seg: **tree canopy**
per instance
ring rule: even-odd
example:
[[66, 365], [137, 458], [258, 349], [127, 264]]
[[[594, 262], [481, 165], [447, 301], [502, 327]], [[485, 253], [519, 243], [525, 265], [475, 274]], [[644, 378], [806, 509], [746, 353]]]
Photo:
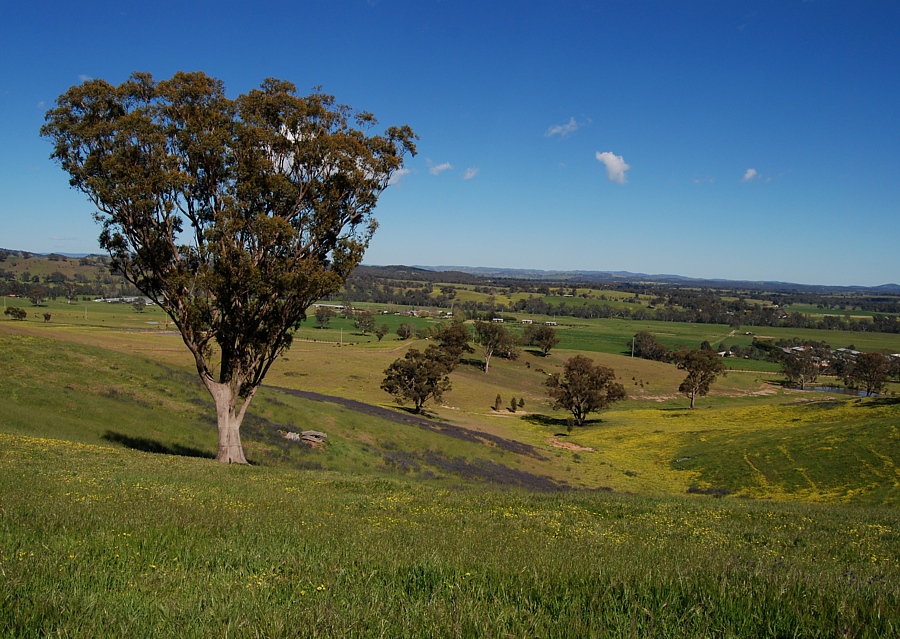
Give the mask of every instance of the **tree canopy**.
[[172, 318], [194, 358], [197, 371], [216, 403], [219, 433], [218, 461], [246, 463], [238, 432], [246, 410], [272, 363], [290, 346], [292, 333], [313, 301], [337, 291], [360, 260], [377, 225], [372, 215], [379, 196], [408, 153], [415, 154], [415, 136], [409, 127], [390, 127], [382, 134], [370, 134], [377, 121], [370, 113], [354, 111], [323, 92], [299, 97], [293, 84], [272, 78], [234, 100], [226, 97], [224, 83], [203, 73], [177, 73], [169, 80], [156, 82], [149, 73], [137, 73], [117, 87], [97, 78], [71, 88], [57, 99], [40, 132], [53, 143], [52, 156], [70, 176], [71, 186], [85, 193], [96, 208], [95, 218], [101, 223], [100, 245], [111, 254], [111, 266]]
[[679, 392], [683, 393], [690, 398], [690, 408], [694, 410], [696, 397], [706, 395], [709, 391], [711, 385], [719, 375], [726, 375], [726, 368], [724, 363], [715, 351], [699, 349], [682, 349], [673, 354], [674, 361], [679, 369], [687, 371], [687, 375], [679, 387]]
[[454, 368], [458, 364], [463, 353], [473, 353], [474, 349], [469, 344], [471, 336], [465, 324], [461, 322], [455, 321], [443, 327], [437, 334], [436, 337], [441, 347], [452, 359]]
[[514, 348], [513, 338], [503, 325], [498, 322], [492, 322], [476, 321], [474, 325], [475, 329], [475, 342], [480, 345], [485, 359], [484, 372], [488, 373], [490, 360], [494, 353]]
[[314, 314], [318, 326], [323, 329], [327, 327], [331, 320], [336, 316], [336, 312], [331, 307], [320, 305], [315, 308]]
[[364, 336], [375, 329], [376, 320], [374, 314], [370, 311], [361, 311], [355, 315], [354, 321], [354, 325], [361, 333]]
[[671, 351], [657, 340], [650, 332], [644, 330], [635, 334], [632, 340], [628, 345], [631, 348], [633, 356], [645, 359], [664, 362], [671, 362], [672, 355]]
[[789, 383], [798, 385], [802, 391], [807, 384], [815, 383], [820, 372], [822, 354], [809, 347], [805, 350], [799, 351], [784, 354], [781, 361], [781, 367], [782, 373]]
[[559, 343], [559, 338], [557, 337], [555, 329], [549, 326], [543, 325], [538, 326], [530, 325], [525, 327], [524, 338], [528, 345], [537, 346], [540, 350], [542, 355], [546, 357], [551, 349]]
[[549, 395], [554, 401], [554, 409], [571, 411], [577, 425], [582, 426], [588, 414], [607, 408], [613, 403], [626, 398], [626, 392], [623, 385], [616, 380], [614, 371], [610, 368], [596, 364], [590, 359], [579, 354], [566, 361], [562, 375], [550, 375], [545, 382]]
[[451, 385], [448, 375], [452, 368], [452, 356], [443, 349], [433, 344], [427, 347], [424, 352], [411, 348], [403, 358], [395, 360], [384, 372], [385, 377], [380, 387], [393, 396], [400, 405], [410, 401], [413, 405], [415, 413], [420, 413], [423, 406], [430, 397], [439, 402], [444, 392], [451, 390]]
[[867, 396], [883, 391], [886, 382], [891, 369], [891, 361], [880, 352], [872, 352], [870, 353], [860, 353], [856, 358], [848, 377], [851, 383], [864, 389]]

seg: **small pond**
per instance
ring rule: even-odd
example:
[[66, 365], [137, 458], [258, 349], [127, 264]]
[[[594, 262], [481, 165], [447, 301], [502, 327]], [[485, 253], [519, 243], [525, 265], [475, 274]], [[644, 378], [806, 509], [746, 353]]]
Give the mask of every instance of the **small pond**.
[[[841, 387], [821, 386], [816, 386], [814, 387], [807, 387], [802, 390], [807, 391], [817, 391], [850, 396], [855, 397], [866, 397], [866, 390], [850, 389]], [[879, 394], [873, 392], [872, 397], [879, 396]]]

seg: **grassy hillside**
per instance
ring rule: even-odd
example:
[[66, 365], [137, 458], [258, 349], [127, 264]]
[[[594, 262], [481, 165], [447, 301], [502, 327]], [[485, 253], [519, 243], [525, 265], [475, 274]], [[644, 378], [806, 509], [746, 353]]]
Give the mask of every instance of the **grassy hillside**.
[[[387, 339], [342, 346], [329, 342], [297, 342], [272, 371], [242, 430], [249, 457], [261, 464], [416, 477], [439, 483], [486, 481], [497, 484], [542, 487], [567, 486], [655, 494], [684, 494], [690, 489], [714, 489], [755, 497], [883, 504], [897, 503], [897, 478], [890, 465], [900, 463], [896, 425], [900, 407], [888, 398], [861, 401], [782, 388], [765, 374], [731, 372], [692, 412], [676, 390], [682, 376], [674, 366], [616, 355], [594, 354], [596, 361], [614, 368], [630, 399], [590, 419], [587, 426], [566, 434], [565, 414], [552, 410], [543, 384], [548, 372], [558, 372], [574, 351], [558, 350], [545, 358], [526, 351], [517, 362], [496, 361], [486, 376], [473, 354], [451, 376], [453, 387], [440, 406], [429, 404], [430, 421], [416, 423], [379, 388], [385, 367], [409, 348], [426, 344]], [[0, 389], [8, 400], [0, 410], [0, 432], [206, 456], [215, 453], [214, 406], [192, 370], [191, 361], [178, 337], [163, 330], [132, 330], [127, 312], [115, 328], [37, 323], [0, 322], [0, 347], [7, 365]], [[357, 401], [389, 412], [385, 415], [295, 396], [272, 387], [303, 390]], [[279, 431], [326, 431], [330, 443], [321, 451], [285, 441]], [[515, 412], [492, 409], [498, 394], [505, 408], [514, 396], [525, 404]], [[817, 444], [837, 437], [835, 447]]]
[[[79, 307], [51, 306], [52, 320], [0, 321], [0, 576], [0, 636], [436, 636], [882, 637], [897, 635], [900, 622], [899, 404], [892, 396], [861, 400], [784, 389], [766, 372], [730, 372], [692, 412], [676, 391], [681, 375], [673, 366], [590, 350], [594, 360], [613, 367], [631, 397], [566, 435], [564, 414], [551, 410], [542, 382], [578, 350], [556, 349], [546, 358], [527, 351], [515, 363], [495, 359], [487, 376], [474, 353], [452, 375], [454, 388], [423, 422], [394, 406], [378, 386], [387, 363], [425, 342], [355, 336], [349, 325], [309, 330], [274, 368], [242, 428], [250, 467], [226, 467], [213, 462], [216, 434], [211, 401], [197, 380], [185, 347], [156, 311], [89, 303]], [[327, 432], [327, 445], [312, 449], [283, 439], [280, 430]], [[517, 412], [491, 409], [496, 395], [525, 398]], [[297, 397], [295, 388], [341, 398]]]
[[4, 434], [0, 436], [0, 636], [90, 636], [443, 637], [476, 636], [606, 637], [895, 636], [900, 622], [900, 566], [897, 561], [900, 518], [896, 509], [777, 504], [759, 501], [645, 497], [588, 492], [545, 494], [440, 488], [421, 483], [338, 473], [259, 467], [227, 467], [205, 460]]

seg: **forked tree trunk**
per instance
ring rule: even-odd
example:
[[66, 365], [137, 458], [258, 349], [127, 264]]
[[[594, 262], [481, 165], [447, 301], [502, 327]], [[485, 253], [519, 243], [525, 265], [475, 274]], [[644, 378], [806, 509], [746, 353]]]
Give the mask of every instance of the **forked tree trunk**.
[[248, 463], [242, 447], [239, 430], [246, 411], [255, 389], [243, 401], [240, 410], [236, 410], [237, 397], [231, 385], [207, 381], [206, 385], [215, 402], [217, 414], [218, 438], [218, 449], [216, 460], [222, 463]]

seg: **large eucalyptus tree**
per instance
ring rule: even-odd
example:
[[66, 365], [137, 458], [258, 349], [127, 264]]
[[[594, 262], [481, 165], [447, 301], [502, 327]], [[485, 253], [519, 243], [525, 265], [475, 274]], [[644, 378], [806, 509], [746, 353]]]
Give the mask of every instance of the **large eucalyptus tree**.
[[229, 100], [221, 81], [199, 73], [176, 73], [171, 79], [157, 82], [149, 74], [137, 73], [117, 87], [97, 79], [70, 88], [47, 114], [41, 133], [54, 144], [52, 156], [71, 177], [71, 186], [85, 193], [96, 207], [95, 218], [103, 225], [99, 243], [112, 257], [112, 266], [172, 317], [194, 359], [199, 376], [216, 403], [219, 440], [217, 460], [246, 464], [239, 429], [248, 407], [274, 360], [291, 345], [292, 332], [314, 300], [337, 291], [360, 260], [377, 225], [372, 213], [378, 199], [407, 154], [415, 154], [415, 135], [408, 126], [388, 127], [382, 135], [369, 133], [377, 123], [371, 114], [352, 110], [319, 91], [302, 98], [291, 83], [267, 78], [259, 88]]

